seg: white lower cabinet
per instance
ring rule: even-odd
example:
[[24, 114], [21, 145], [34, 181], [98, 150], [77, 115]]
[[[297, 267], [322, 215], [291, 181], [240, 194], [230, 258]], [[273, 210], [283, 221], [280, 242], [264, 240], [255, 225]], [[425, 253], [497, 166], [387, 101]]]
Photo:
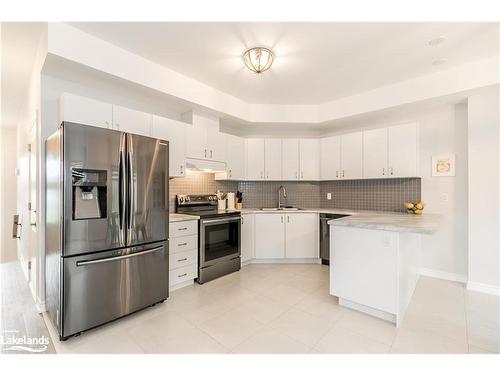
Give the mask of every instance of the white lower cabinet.
[[170, 235], [169, 242], [169, 289], [171, 290], [184, 286], [198, 277], [198, 220], [187, 220], [189, 221], [172, 222], [169, 226], [169, 231]]
[[246, 262], [254, 258], [254, 246], [255, 224], [255, 215], [251, 214], [245, 214], [241, 216], [241, 263]]
[[313, 213], [300, 213], [298, 214], [286, 214], [286, 220], [285, 241], [286, 247], [285, 254], [286, 258], [319, 258], [318, 235], [319, 222], [318, 221], [318, 215]]
[[319, 246], [318, 231], [319, 223], [318, 214], [312, 213], [268, 213], [264, 214], [255, 214], [255, 232], [254, 237], [255, 259], [314, 259], [319, 257]]
[[285, 258], [285, 226], [284, 224], [285, 214], [255, 214], [255, 257], [258, 259], [268, 259]]

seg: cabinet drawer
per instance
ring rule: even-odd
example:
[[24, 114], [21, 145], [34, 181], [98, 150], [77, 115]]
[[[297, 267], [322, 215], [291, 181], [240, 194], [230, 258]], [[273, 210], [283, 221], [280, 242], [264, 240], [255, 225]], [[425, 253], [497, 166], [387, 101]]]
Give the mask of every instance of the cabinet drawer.
[[189, 250], [196, 250], [197, 252], [198, 246], [198, 237], [195, 233], [195, 235], [181, 237], [173, 238], [170, 241], [170, 254], [172, 254]]
[[182, 236], [187, 236], [195, 234], [197, 234], [198, 228], [198, 221], [196, 220], [193, 220], [189, 221], [183, 221], [170, 223], [169, 227], [170, 233], [170, 238], [172, 238]]
[[189, 251], [184, 251], [176, 253], [170, 254], [169, 259], [169, 269], [172, 270], [194, 264], [197, 264], [197, 250], [187, 250]]
[[191, 265], [179, 268], [169, 271], [169, 285], [172, 286], [196, 278], [198, 269], [196, 263]]

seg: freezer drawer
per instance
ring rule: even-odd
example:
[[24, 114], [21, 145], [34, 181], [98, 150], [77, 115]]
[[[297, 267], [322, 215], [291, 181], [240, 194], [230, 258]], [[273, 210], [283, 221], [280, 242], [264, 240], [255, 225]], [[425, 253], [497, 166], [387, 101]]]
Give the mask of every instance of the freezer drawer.
[[168, 297], [168, 242], [162, 241], [146, 245], [67, 258], [63, 258], [63, 275], [64, 281], [62, 315], [62, 339], [67, 337], [126, 315], [164, 300]]

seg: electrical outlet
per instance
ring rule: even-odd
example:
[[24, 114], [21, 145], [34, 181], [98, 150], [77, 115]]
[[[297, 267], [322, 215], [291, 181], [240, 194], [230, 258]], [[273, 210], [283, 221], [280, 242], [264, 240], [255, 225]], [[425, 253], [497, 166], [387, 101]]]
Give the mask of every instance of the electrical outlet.
[[332, 197], [331, 193], [327, 193], [327, 200], [331, 200], [332, 198]]
[[389, 248], [391, 245], [391, 239], [389, 235], [383, 235], [382, 242], [382, 246], [386, 248]]
[[448, 193], [442, 193], [441, 196], [441, 201], [444, 202], [448, 202], [449, 198]]

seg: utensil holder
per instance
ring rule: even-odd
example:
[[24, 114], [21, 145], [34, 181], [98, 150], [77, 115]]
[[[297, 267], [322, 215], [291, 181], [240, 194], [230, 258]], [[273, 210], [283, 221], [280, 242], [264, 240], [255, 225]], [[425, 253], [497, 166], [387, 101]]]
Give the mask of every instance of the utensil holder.
[[218, 210], [225, 210], [226, 208], [226, 202], [225, 198], [224, 200], [220, 199], [222, 200], [218, 200]]

